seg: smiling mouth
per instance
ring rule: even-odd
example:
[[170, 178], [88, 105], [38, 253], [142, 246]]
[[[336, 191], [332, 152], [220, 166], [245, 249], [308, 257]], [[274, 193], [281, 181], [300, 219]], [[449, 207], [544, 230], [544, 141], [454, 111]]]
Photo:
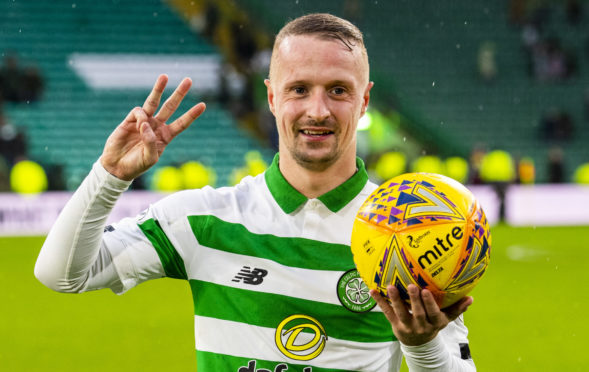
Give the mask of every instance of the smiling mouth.
[[306, 135], [315, 136], [323, 136], [331, 134], [335, 133], [334, 132], [329, 130], [312, 130], [304, 129], [306, 130], [301, 130], [300, 132]]

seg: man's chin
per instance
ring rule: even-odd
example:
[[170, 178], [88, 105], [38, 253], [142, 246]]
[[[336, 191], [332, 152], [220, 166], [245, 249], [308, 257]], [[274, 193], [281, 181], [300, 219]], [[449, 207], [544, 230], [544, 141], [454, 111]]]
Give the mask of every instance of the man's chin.
[[315, 154], [306, 153], [302, 154], [295, 154], [294, 158], [297, 163], [302, 167], [309, 170], [314, 171], [322, 171], [328, 168], [336, 162], [337, 158], [334, 153], [324, 154]]

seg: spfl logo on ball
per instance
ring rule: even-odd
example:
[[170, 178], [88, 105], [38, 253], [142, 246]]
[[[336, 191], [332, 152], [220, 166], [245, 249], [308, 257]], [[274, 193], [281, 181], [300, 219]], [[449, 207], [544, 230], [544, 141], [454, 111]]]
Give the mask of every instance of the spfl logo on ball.
[[343, 274], [338, 281], [337, 290], [338, 299], [340, 300], [341, 304], [349, 310], [358, 313], [370, 311], [376, 306], [376, 303], [369, 293], [369, 289], [360, 276], [356, 269], [351, 269]]

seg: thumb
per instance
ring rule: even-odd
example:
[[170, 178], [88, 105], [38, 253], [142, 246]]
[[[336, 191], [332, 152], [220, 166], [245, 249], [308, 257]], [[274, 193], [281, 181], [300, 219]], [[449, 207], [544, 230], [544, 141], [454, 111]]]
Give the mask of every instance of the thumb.
[[470, 305], [472, 305], [474, 299], [470, 296], [466, 296], [460, 300], [456, 303], [448, 307], [443, 309], [443, 311], [446, 315], [449, 320], [452, 321], [456, 319], [468, 309]]

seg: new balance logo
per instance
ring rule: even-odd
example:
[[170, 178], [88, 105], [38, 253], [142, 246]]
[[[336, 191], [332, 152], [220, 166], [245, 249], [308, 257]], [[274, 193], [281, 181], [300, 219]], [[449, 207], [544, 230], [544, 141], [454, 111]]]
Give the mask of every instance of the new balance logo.
[[253, 270], [248, 266], [244, 266], [236, 276], [231, 280], [234, 282], [239, 282], [243, 281], [244, 284], [258, 285], [262, 283], [264, 278], [268, 273], [268, 271], [263, 269], [255, 268]]

